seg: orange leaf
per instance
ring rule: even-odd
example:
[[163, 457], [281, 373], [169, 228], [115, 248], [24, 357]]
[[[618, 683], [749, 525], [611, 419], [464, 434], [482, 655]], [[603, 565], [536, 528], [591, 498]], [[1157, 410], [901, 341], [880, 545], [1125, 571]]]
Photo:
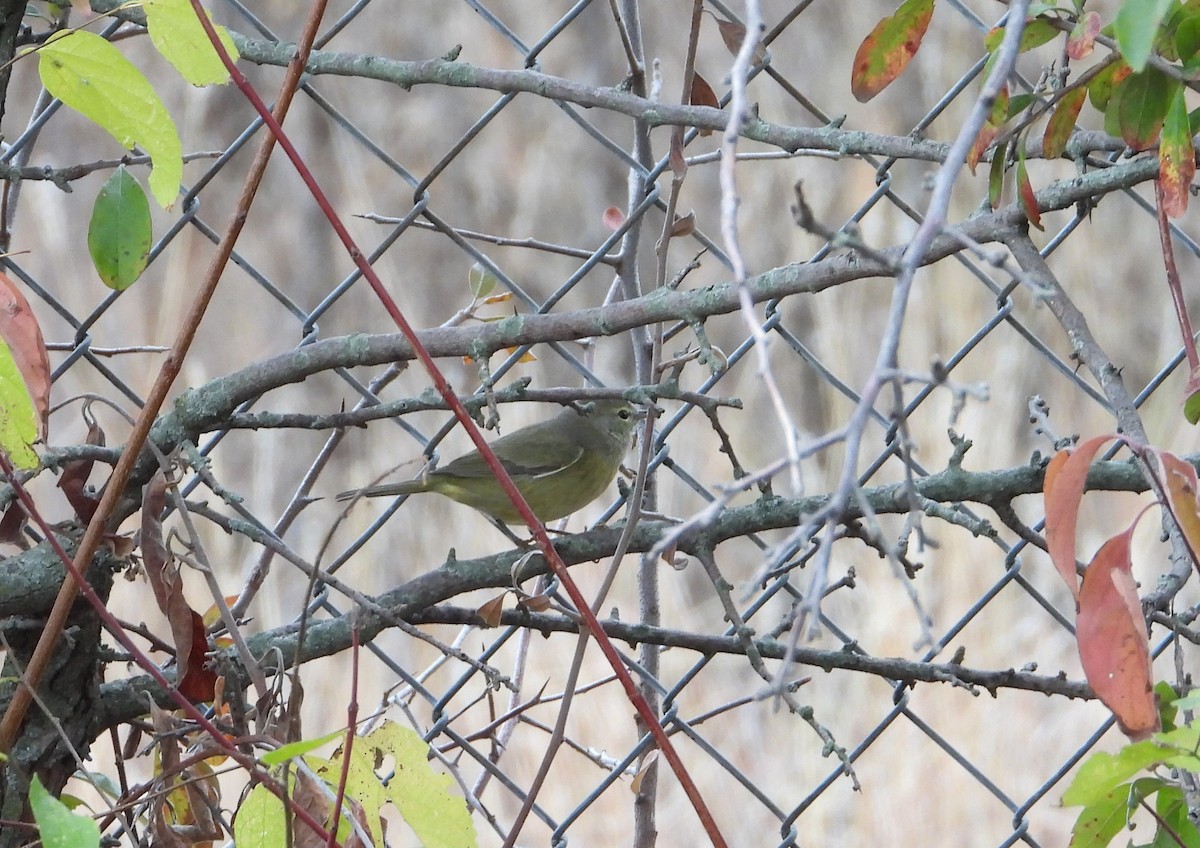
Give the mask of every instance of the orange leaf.
[[859, 46], [854, 59], [851, 82], [852, 92], [859, 102], [867, 102], [889, 85], [902, 73], [919, 48], [933, 13], [934, 0], [905, 0], [896, 13], [881, 20]]
[[1193, 563], [1200, 572], [1200, 508], [1197, 501], [1197, 494], [1200, 490], [1195, 468], [1175, 455], [1167, 452], [1154, 452], [1153, 456], [1158, 462], [1158, 473], [1165, 489], [1166, 505], [1174, 518], [1192, 553]]
[[1069, 57], [1074, 60], [1080, 60], [1085, 58], [1093, 52], [1095, 39], [1099, 35], [1101, 28], [1101, 19], [1099, 13], [1093, 10], [1088, 12], [1077, 22], [1068, 39], [1066, 51]]
[[24, 381], [38, 417], [39, 425], [39, 437], [44, 441], [47, 434], [51, 374], [47, 351], [39, 324], [26, 298], [7, 275], [0, 273], [0, 335], [10, 348], [15, 363]]
[[1079, 507], [1090, 466], [1095, 455], [1101, 447], [1116, 436], [1096, 436], [1079, 445], [1072, 452], [1061, 451], [1053, 457], [1047, 468], [1043, 485], [1046, 522], [1046, 536], [1048, 551], [1053, 564], [1078, 602], [1079, 582], [1076, 571], [1076, 529]]
[[1076, 626], [1078, 648], [1086, 678], [1098, 697], [1114, 714], [1123, 732], [1133, 740], [1144, 739], [1159, 728], [1159, 719], [1154, 693], [1147, 631], [1131, 570], [1130, 539], [1135, 524], [1103, 545], [1085, 571], [1080, 592]]

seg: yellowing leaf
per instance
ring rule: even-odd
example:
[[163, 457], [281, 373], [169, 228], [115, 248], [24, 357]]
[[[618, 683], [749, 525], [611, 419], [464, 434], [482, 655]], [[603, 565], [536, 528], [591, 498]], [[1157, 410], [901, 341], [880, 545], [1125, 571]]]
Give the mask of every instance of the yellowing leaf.
[[[390, 802], [397, 808], [424, 848], [475, 848], [478, 842], [467, 804], [456, 792], [453, 778], [432, 770], [428, 758], [429, 746], [417, 733], [392, 722], [385, 722], [368, 735], [355, 740], [349, 765], [346, 786], [347, 796], [356, 800], [372, 834], [379, 840], [382, 832], [380, 813], [383, 805]], [[307, 758], [323, 779], [336, 785], [342, 771], [341, 750], [330, 761]], [[377, 765], [391, 769], [392, 773], [386, 785], [375, 772]]]
[[83, 30], [54, 32], [38, 52], [40, 79], [50, 93], [106, 130], [125, 148], [141, 145], [152, 158], [153, 168], [149, 182], [156, 201], [169, 209], [178, 192], [182, 176], [182, 149], [176, 128], [166, 108], [144, 75], [105, 39]]
[[1177, 86], [1163, 126], [1159, 151], [1160, 169], [1158, 178], [1161, 189], [1161, 201], [1163, 210], [1169, 217], [1178, 218], [1186, 212], [1190, 194], [1190, 187], [1196, 171], [1195, 155], [1183, 87]]
[[1047, 159], [1057, 158], [1063, 153], [1087, 94], [1087, 89], [1077, 88], [1069, 91], [1062, 96], [1048, 122], [1043, 137], [1043, 156]]
[[894, 14], [881, 20], [860, 45], [854, 58], [851, 82], [852, 93], [861, 102], [868, 101], [885, 88], [900, 75], [919, 48], [933, 13], [934, 0], [906, 0]]
[[28, 301], [7, 274], [0, 273], [0, 335], [8, 344], [15, 362], [33, 402], [38, 417], [38, 436], [44, 440], [47, 432], [51, 383], [51, 373], [47, 350], [39, 324]]
[[38, 418], [30, 395], [7, 342], [0, 338], [0, 450], [4, 451], [15, 466], [24, 469], [36, 468], [40, 461], [32, 446], [38, 437]]
[[[188, 0], [141, 0], [145, 12], [149, 34], [156, 48], [176, 69], [185, 80], [196, 86], [225, 83], [229, 81], [229, 73], [214, 48]], [[216, 25], [216, 31], [223, 46], [232, 59], [237, 60], [239, 53], [226, 29]]]

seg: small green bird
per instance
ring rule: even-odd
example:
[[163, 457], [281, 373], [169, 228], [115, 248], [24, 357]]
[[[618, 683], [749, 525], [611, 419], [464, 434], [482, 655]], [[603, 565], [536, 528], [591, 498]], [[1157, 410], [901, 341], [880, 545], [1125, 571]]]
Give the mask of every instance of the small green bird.
[[[632, 404], [623, 400], [597, 400], [579, 410], [570, 407], [551, 419], [519, 429], [489, 444], [536, 515], [545, 523], [571, 514], [602, 495], [616, 475], [627, 449], [637, 415]], [[473, 451], [415, 479], [338, 493], [337, 500], [434, 492], [479, 510], [509, 525], [523, 521], [478, 451]]]

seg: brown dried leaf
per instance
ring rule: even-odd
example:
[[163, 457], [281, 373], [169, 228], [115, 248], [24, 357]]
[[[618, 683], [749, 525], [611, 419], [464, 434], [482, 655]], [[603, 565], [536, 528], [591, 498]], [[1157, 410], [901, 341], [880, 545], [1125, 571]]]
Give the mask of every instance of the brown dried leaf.
[[670, 233], [671, 237], [679, 237], [689, 235], [695, 231], [695, 213], [693, 211], [684, 216], [677, 216], [671, 228]]
[[[85, 524], [89, 523], [100, 500], [84, 490], [95, 463], [91, 460], [76, 460], [65, 465], [57, 485], [63, 492], [79, 520]], [[85, 443], [89, 445], [104, 446], [107, 441], [104, 432], [91, 412], [89, 402], [84, 405], [82, 415], [88, 426], [88, 432]]]
[[501, 622], [501, 618], [503, 610], [504, 593], [478, 607], [476, 613], [482, 619], [484, 627], [497, 627]]
[[[714, 16], [723, 42], [731, 54], [737, 56], [746, 38], [746, 28], [738, 23], [721, 19]], [[760, 39], [755, 46], [753, 56], [753, 63], [760, 64], [766, 59], [766, 49]]]
[[[689, 99], [690, 105], [705, 106], [720, 109], [720, 103], [714, 91], [700, 73], [694, 71]], [[698, 128], [698, 132], [701, 137], [712, 136], [713, 130], [705, 128]]]

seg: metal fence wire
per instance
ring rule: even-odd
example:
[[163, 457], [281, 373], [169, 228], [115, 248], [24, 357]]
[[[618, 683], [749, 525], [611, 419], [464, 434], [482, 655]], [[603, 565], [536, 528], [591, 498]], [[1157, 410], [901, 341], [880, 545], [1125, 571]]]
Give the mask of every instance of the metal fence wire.
[[[733, 192], [722, 184], [721, 132], [683, 132], [687, 172], [673, 205], [670, 121], [638, 123], [625, 43], [644, 57], [648, 98], [678, 105], [688, 44], [690, 3], [425, 3], [334, 2], [285, 127], [411, 323], [424, 329], [457, 393], [469, 398], [488, 380], [502, 401], [540, 390], [658, 385], [659, 408], [647, 466], [652, 475], [650, 514], [598, 611], [732, 845], [1063, 845], [1076, 814], [1058, 801], [1079, 760], [1122, 743], [1106, 710], [1083, 694], [1070, 595], [1035, 545], [1042, 515], [1037, 486], [1005, 488], [1053, 448], [1030, 422], [1030, 397], [1040, 396], [1060, 434], [1112, 432], [1120, 412], [1042, 296], [991, 235], [962, 226], [986, 198], [986, 172], [959, 174], [946, 221], [958, 241], [917, 274], [901, 331], [898, 374], [876, 369], [896, 280], [885, 272], [787, 285], [811, 267], [851, 267], [915, 237], [940, 164], [928, 145], [952, 141], [979, 95], [986, 56], [982, 37], [1005, 10], [986, 2], [943, 2], [910, 69], [867, 105], [849, 96], [851, 57], [891, 0], [761, 0], [765, 54], [748, 72], [745, 95], [758, 119], [785, 129], [863, 131], [841, 150], [741, 139]], [[658, 786], [640, 784], [651, 744], [593, 642], [572, 678], [576, 618], [556, 581], [526, 579], [520, 588], [550, 600], [531, 611], [506, 594], [500, 626], [480, 627], [478, 612], [497, 599], [519, 549], [477, 512], [429, 495], [338, 503], [329, 495], [376, 480], [416, 476], [428, 456], [450, 459], [469, 447], [417, 364], [357, 365], [352, 351], [395, 329], [283, 157], [272, 164], [180, 380], [179, 392], [252, 376], [267, 388], [202, 437], [181, 485], [223, 593], [238, 595], [247, 633], [348, 619], [359, 592], [391, 607], [436, 642], [387, 626], [355, 652], [313, 653], [280, 697], [303, 700], [303, 736], [316, 737], [346, 725], [353, 665], [363, 725], [388, 717], [418, 730], [470, 800], [482, 845], [501, 845], [533, 785], [570, 680], [575, 680], [563, 740], [517, 845], [627, 844], [698, 845], [707, 839], [669, 769], [651, 756]], [[136, 413], [223, 229], [263, 126], [232, 86], [191, 91], [136, 37], [116, 41], [162, 90], [189, 153], [183, 196], [156, 217], [156, 241], [145, 277], [119, 295], [99, 285], [82, 249], [90, 201], [109, 169], [97, 166], [62, 191], [49, 181], [24, 180], [6, 270], [30, 295], [52, 348], [56, 402], [91, 392]], [[1100, 202], [1047, 213], [1033, 238], [1128, 387], [1152, 442], [1183, 453], [1194, 443], [1177, 410], [1185, 375], [1159, 261], [1151, 185], [1143, 178]], [[43, 94], [30, 63], [15, 65], [4, 161], [30, 170], [116, 157], [103, 133]], [[291, 4], [218, 1], [212, 13], [236, 35], [242, 67], [260, 92], [275, 92], [301, 21]], [[780, 293], [752, 305], [665, 316], [655, 312], [654, 285], [722, 297], [741, 257], [748, 276]], [[743, 20], [747, 9], [706, 2], [695, 65], [727, 108], [734, 60], [716, 22]], [[478, 361], [451, 346], [463, 328], [515, 327], [531, 316], [560, 316], [562, 327]], [[597, 596], [616, 534], [562, 538], [585, 596]], [[111, 608], [125, 620], [164, 634], [145, 584], [117, 581]], [[151, 757], [123, 749], [131, 727], [92, 748], [94, 773], [122, 758], [131, 784], [152, 778]], [[1130, 520], [1147, 496], [1107, 495], [1080, 551]], [[604, 521], [619, 529], [630, 482], [569, 520], [572, 534]], [[1058, 42], [1020, 57], [1011, 88], [1031, 92], [1058, 57]], [[841, 521], [811, 523], [837, 485], [849, 456], [858, 489]], [[667, 533], [732, 526], [709, 550], [648, 550]], [[272, 372], [332, 342], [343, 359], [272, 384]], [[1145, 588], [1165, 569], [1164, 547], [1147, 528], [1136, 554]], [[52, 416], [51, 445], [83, 441], [78, 403]], [[1029, 161], [1035, 189], [1074, 178], [1082, 163]], [[545, 405], [499, 403], [502, 432], [547, 415]], [[1185, 280], [1198, 256], [1192, 215], [1174, 231]], [[632, 297], [636, 307], [613, 332], [591, 310]], [[393, 417], [339, 430], [337, 416], [384, 404]], [[1195, 648], [1185, 642], [1161, 660], [1160, 677], [1191, 666]], [[498, 301], [472, 299], [472, 266], [495, 276]], [[227, 776], [218, 814], [228, 824], [245, 777]], [[658, 255], [667, 208], [693, 217]], [[195, 609], [214, 602], [199, 574], [182, 570]], [[120, 817], [105, 832], [127, 845], [150, 836]], [[793, 218], [797, 181], [818, 225], [806, 231]], [[864, 386], [889, 380], [860, 423], [853, 420]], [[305, 562], [332, 576], [308, 601]], [[648, 332], [662, 337], [658, 377], [648, 370]], [[54, 481], [44, 474], [30, 485], [52, 512]], [[428, 595], [431, 574], [456, 580], [451, 596]], [[97, 406], [112, 445], [127, 425]], [[137, 670], [109, 665], [108, 686], [137, 678]], [[1175, 612], [1196, 611], [1190, 585], [1176, 599]], [[101, 31], [111, 38], [138, 29], [116, 19]], [[388, 843], [411, 844], [397, 818]], [[1157, 651], [1175, 644], [1155, 625]]]

